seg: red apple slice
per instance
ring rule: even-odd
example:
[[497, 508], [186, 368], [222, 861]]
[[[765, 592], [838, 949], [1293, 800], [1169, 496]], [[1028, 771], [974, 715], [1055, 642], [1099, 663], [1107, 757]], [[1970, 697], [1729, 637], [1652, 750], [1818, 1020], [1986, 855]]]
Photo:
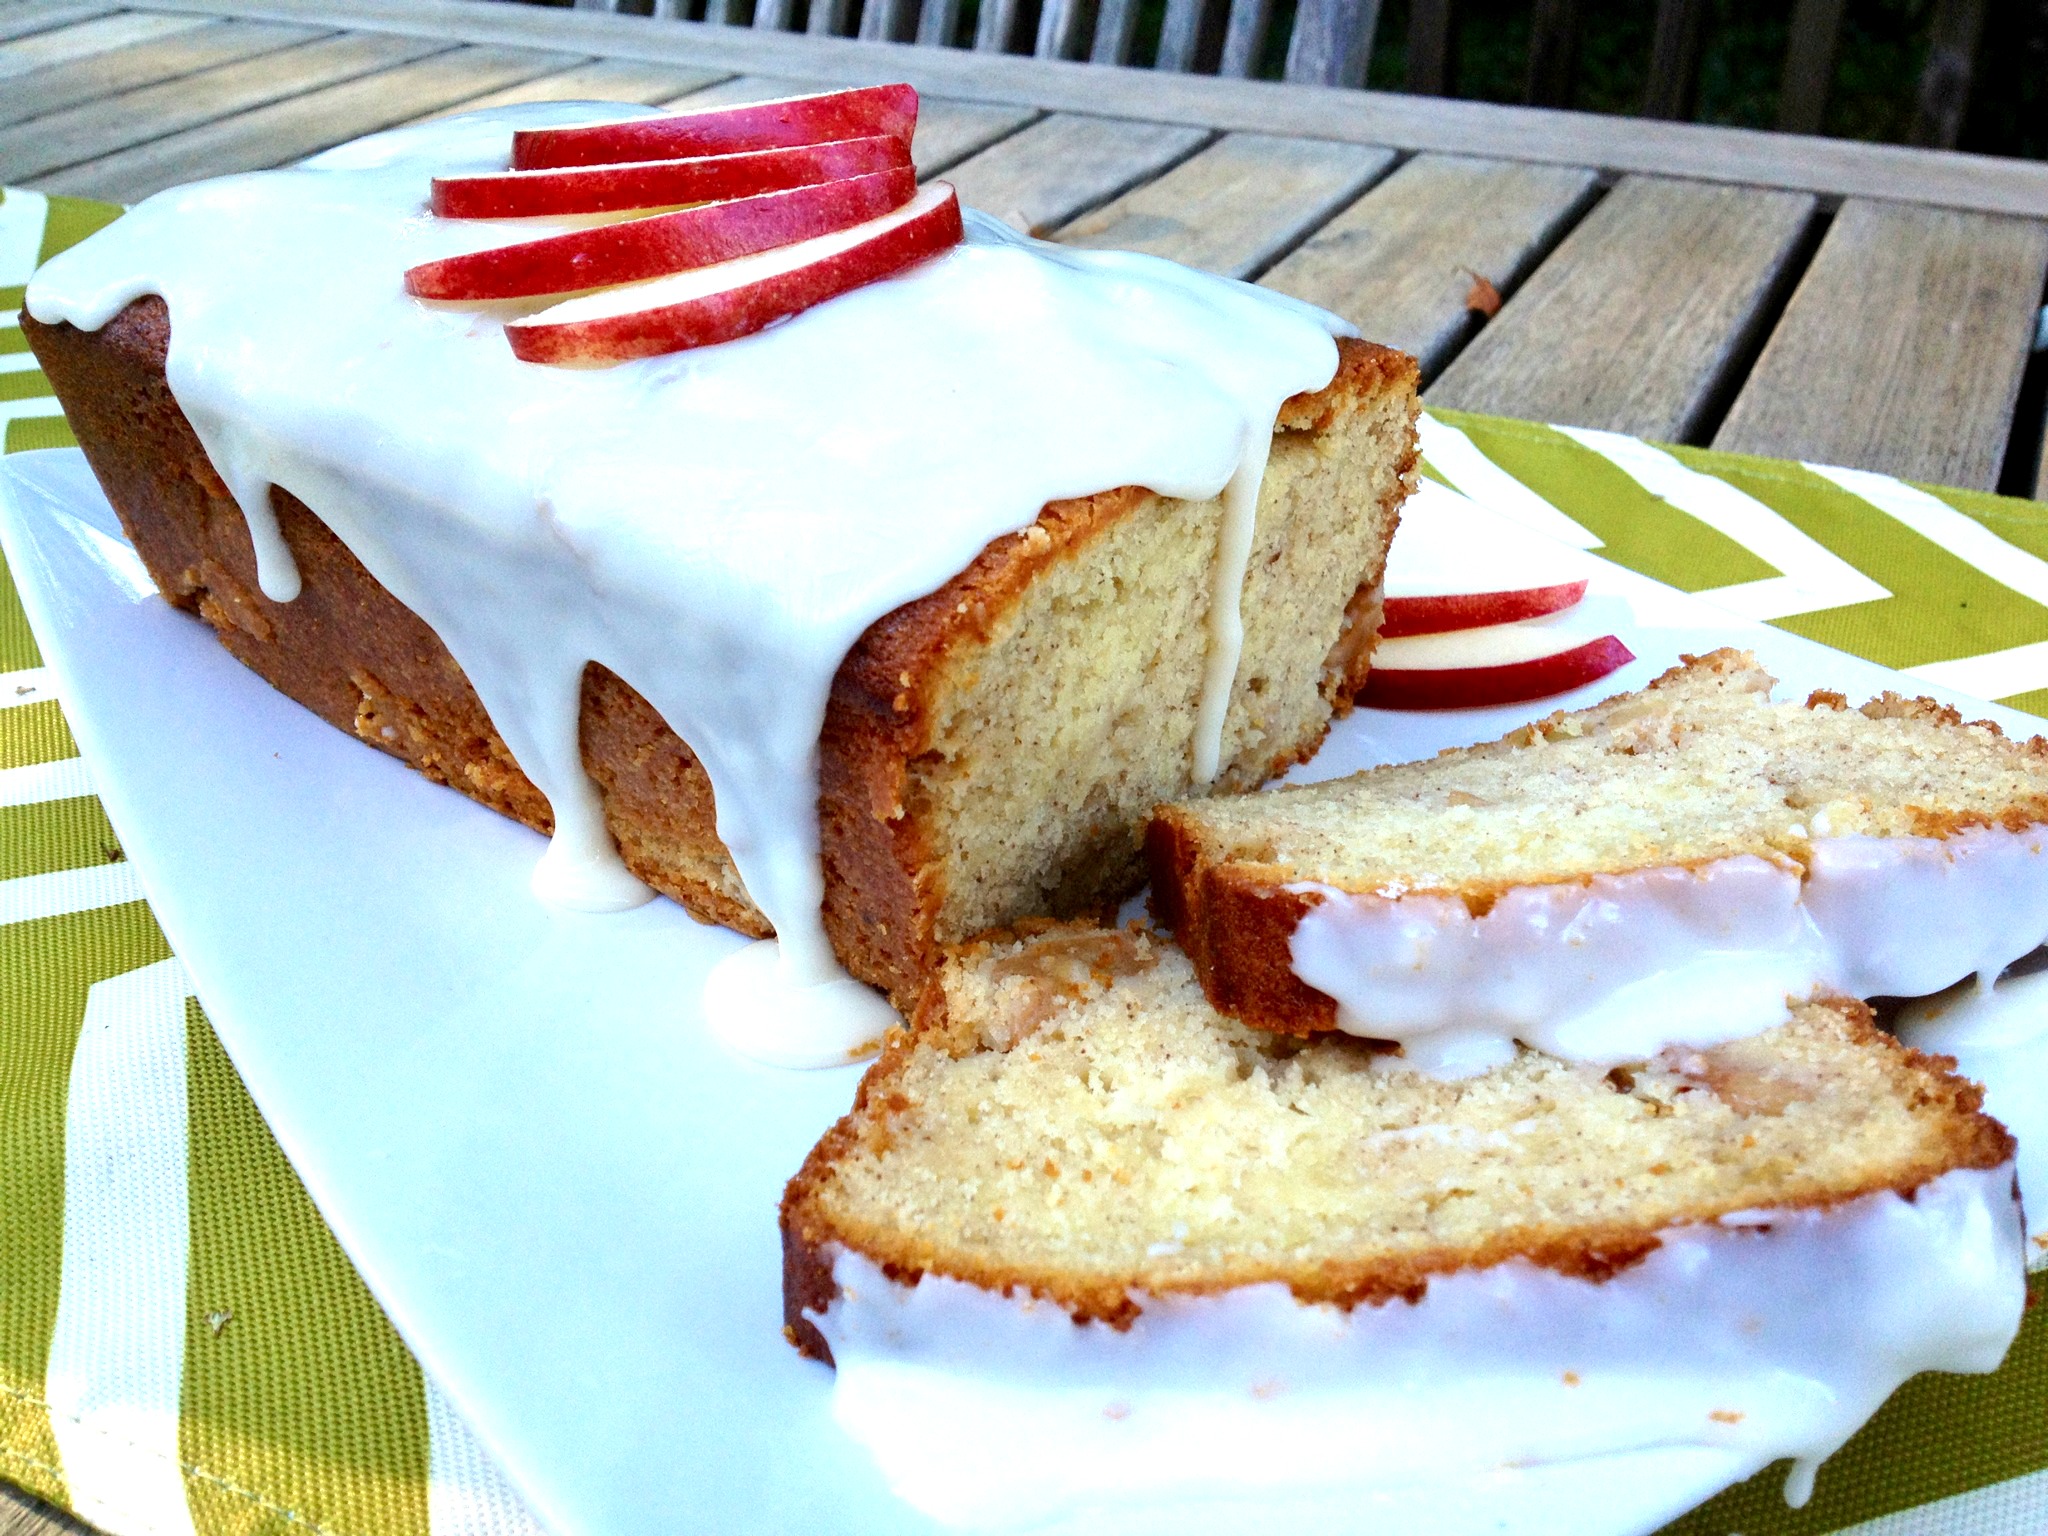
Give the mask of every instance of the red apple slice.
[[422, 299], [480, 301], [569, 292], [604, 285], [629, 283], [724, 262], [855, 226], [904, 206], [916, 193], [914, 171], [901, 169], [704, 205], [424, 263], [406, 271], [406, 291]]
[[1425, 595], [1385, 596], [1380, 636], [1382, 640], [1476, 628], [1531, 619], [1569, 609], [1582, 598], [1589, 583], [1583, 579], [1549, 585], [1493, 591], [1444, 592]]
[[739, 198], [911, 166], [910, 152], [902, 139], [879, 135], [812, 145], [692, 158], [434, 178], [431, 208], [440, 218], [489, 219], [605, 212]]
[[570, 365], [601, 365], [736, 339], [825, 300], [890, 275], [958, 243], [963, 237], [961, 214], [953, 186], [936, 181], [923, 187], [909, 204], [864, 224], [734, 261], [566, 301], [529, 318], [508, 323], [506, 333], [515, 355], [526, 361]]
[[1635, 659], [1632, 652], [1614, 635], [1590, 637], [1583, 632], [1540, 621], [1382, 640], [1373, 653], [1371, 668], [1359, 703], [1382, 709], [1423, 710], [1480, 707], [1529, 701], [1562, 693], [1600, 679]]
[[911, 143], [918, 111], [918, 95], [909, 84], [891, 84], [600, 124], [520, 130], [514, 132], [512, 166], [518, 170], [730, 153], [883, 135]]

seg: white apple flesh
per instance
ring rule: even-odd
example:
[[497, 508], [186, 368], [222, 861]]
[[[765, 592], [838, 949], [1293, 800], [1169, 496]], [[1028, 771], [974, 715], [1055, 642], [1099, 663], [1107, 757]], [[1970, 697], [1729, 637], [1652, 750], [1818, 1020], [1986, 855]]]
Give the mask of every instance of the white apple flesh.
[[898, 169], [726, 201], [571, 232], [424, 263], [406, 271], [405, 288], [417, 298], [474, 302], [573, 292], [605, 285], [631, 283], [726, 262], [857, 226], [906, 205], [916, 192], [914, 171]]
[[1534, 621], [1380, 640], [1374, 651], [1370, 672], [1358, 702], [1372, 708], [1424, 710], [1482, 707], [1530, 701], [1562, 693], [1600, 680], [1636, 658], [1614, 634], [1597, 636], [1553, 621]]
[[1584, 553], [1497, 516], [1433, 479], [1423, 478], [1404, 509], [1388, 558], [1384, 582], [1383, 639], [1527, 620], [1569, 608], [1583, 596], [1592, 563]]
[[891, 84], [600, 124], [518, 130], [514, 133], [512, 166], [519, 170], [722, 154], [883, 135], [911, 143], [918, 112], [918, 95], [909, 84]]
[[926, 184], [907, 205], [860, 225], [748, 257], [573, 299], [505, 327], [514, 355], [528, 362], [597, 366], [736, 339], [825, 300], [885, 277], [958, 244], [964, 234], [957, 197], [949, 183]]
[[889, 136], [873, 136], [803, 146], [690, 158], [434, 178], [430, 205], [436, 216], [453, 219], [493, 219], [611, 212], [733, 199], [908, 167], [911, 155], [902, 140]]

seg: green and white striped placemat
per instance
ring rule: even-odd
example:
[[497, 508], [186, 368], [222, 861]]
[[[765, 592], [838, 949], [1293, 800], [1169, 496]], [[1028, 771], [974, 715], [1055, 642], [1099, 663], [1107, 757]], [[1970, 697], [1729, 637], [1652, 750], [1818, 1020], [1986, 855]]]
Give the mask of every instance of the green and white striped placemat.
[[[414, 1361], [335, 1242], [242, 1087], [139, 892], [73, 743], [11, 583], [0, 569], [0, 1477], [123, 1536], [540, 1536], [502, 1474]], [[1427, 472], [1537, 526], [1744, 614], [1942, 684], [2048, 717], [2048, 506], [1865, 474], [1648, 444], [1614, 435], [1438, 411], [1426, 425]], [[1806, 1510], [1785, 1509], [1782, 1466], [1722, 1495], [1670, 1529], [1685, 1536], [2036, 1536], [2048, 1528], [2048, 1320], [2034, 1307], [2006, 1366], [1991, 1378], [1921, 1376], [1825, 1467]], [[117, 216], [109, 206], [13, 191], [0, 196], [0, 417], [8, 453], [72, 442], [16, 321], [33, 266]]]

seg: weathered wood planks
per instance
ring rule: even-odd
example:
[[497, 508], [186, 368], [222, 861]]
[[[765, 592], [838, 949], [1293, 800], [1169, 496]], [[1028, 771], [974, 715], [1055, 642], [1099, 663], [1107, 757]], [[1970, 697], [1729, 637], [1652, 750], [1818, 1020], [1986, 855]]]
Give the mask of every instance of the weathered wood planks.
[[1252, 277], [1384, 173], [1394, 158], [1391, 151], [1320, 141], [1235, 133], [1224, 138], [1157, 178], [1063, 228], [1056, 238], [1068, 244], [1142, 251], [1235, 277]]
[[[140, 171], [163, 145], [186, 129], [445, 50], [438, 42], [376, 34], [340, 34], [268, 55], [121, 94], [0, 131], [0, 180], [23, 182], [63, 168], [98, 161], [135, 147], [132, 169]], [[112, 173], [103, 179], [89, 173], [68, 177], [54, 189], [125, 200], [120, 194], [95, 188], [134, 187], [147, 177], [130, 174], [130, 166], [109, 166]]]
[[1037, 123], [970, 158], [948, 173], [964, 202], [1029, 231], [1050, 231], [1160, 173], [1198, 149], [1211, 136], [1203, 130], [1060, 113]]
[[1467, 306], [1475, 276], [1483, 276], [1502, 293], [1512, 293], [1593, 194], [1596, 179], [1592, 171], [1429, 154], [1412, 159], [1328, 224], [1266, 274], [1263, 283], [1343, 314], [1369, 336], [1417, 355], [1427, 378], [1434, 376], [1475, 328], [1479, 317]]
[[136, 44], [164, 38], [205, 25], [209, 18], [140, 12], [120, 12], [53, 29], [39, 29], [0, 43], [0, 79]]
[[1583, 220], [1431, 387], [1426, 398], [1446, 406], [1619, 431], [1660, 439], [1686, 440], [1694, 433], [1746, 348], [1814, 213], [1814, 199], [1805, 195], [1633, 176], [1622, 181]]
[[0, 14], [0, 40], [7, 40], [55, 30], [85, 20], [113, 13], [114, 5], [103, 3], [54, 4], [30, 4], [23, 0], [10, 0], [8, 8]]
[[668, 102], [725, 78], [716, 71], [654, 65], [632, 60], [596, 60], [534, 78], [427, 114], [429, 118], [526, 103], [572, 101], [616, 101], [649, 104]]
[[0, 1482], [0, 1536], [98, 1536], [92, 1528], [12, 1487]]
[[0, 127], [308, 41], [324, 34], [318, 29], [274, 22], [216, 21], [161, 38], [39, 68], [10, 80], [0, 98]]
[[276, 100], [263, 107], [163, 138], [141, 143], [118, 154], [41, 179], [38, 187], [131, 202], [169, 185], [204, 177], [279, 165], [357, 137], [573, 64], [573, 57], [522, 50], [459, 48], [440, 51], [338, 84]]
[[1844, 204], [1714, 439], [1714, 446], [1765, 455], [1802, 458], [1988, 490], [1997, 484], [2048, 269], [2048, 224], [1854, 200]]

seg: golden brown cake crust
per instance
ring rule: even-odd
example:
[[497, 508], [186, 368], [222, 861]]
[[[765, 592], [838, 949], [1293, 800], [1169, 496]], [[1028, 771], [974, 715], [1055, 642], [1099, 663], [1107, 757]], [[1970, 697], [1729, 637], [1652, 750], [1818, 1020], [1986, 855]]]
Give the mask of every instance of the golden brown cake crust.
[[[301, 596], [282, 605], [259, 592], [247, 525], [172, 396], [163, 374], [171, 324], [162, 299], [138, 298], [98, 332], [21, 322], [90, 461], [150, 573], [167, 599], [202, 615], [239, 660], [326, 720], [502, 813], [546, 833], [552, 822], [546, 801], [513, 761], [465, 677], [432, 630], [386, 591], [305, 505], [283, 490], [272, 491], [281, 531], [303, 575]], [[968, 568], [938, 590], [883, 617], [860, 640], [835, 677], [821, 739], [820, 818], [826, 881], [825, 926], [847, 968], [909, 1007], [936, 956], [935, 925], [944, 897], [930, 829], [904, 795], [917, 758], [928, 749], [931, 696], [950, 653], [988, 633], [1044, 566], [1072, 555], [1153, 497], [1129, 488], [1048, 505], [1032, 529], [992, 541]], [[593, 662], [583, 680], [583, 753], [628, 868], [697, 916], [759, 937], [770, 931], [742, 888], [716, 833], [711, 784], [693, 753], [629, 685]], [[1382, 389], [1416, 390], [1414, 359], [1374, 344], [1345, 340], [1331, 385], [1286, 402], [1280, 428], [1315, 432]], [[1352, 643], [1331, 692], [1334, 706], [1345, 709], [1363, 679], [1371, 647]], [[1269, 774], [1314, 749], [1313, 741], [1275, 760]]]
[[[1220, 1010], [1264, 1030], [1307, 1037], [1337, 1029], [1336, 1001], [1294, 974], [1291, 948], [1294, 929], [1322, 897], [1290, 888], [1308, 877], [1300, 870], [1237, 855], [1206, 838], [1199, 807], [1161, 806], [1146, 829], [1146, 856], [1152, 884], [1151, 909], [1193, 959], [1208, 999]], [[1992, 814], [1909, 807], [1910, 832], [1918, 837], [1946, 837], [1979, 825], [2018, 832], [2048, 822], [2048, 794], [2017, 798]], [[1991, 721], [1965, 722], [1957, 710], [1926, 697], [1910, 699], [1888, 691], [1855, 711], [1866, 718], [1912, 720], [1939, 728], [1980, 731], [2002, 742], [2005, 734]], [[1703, 656], [1686, 656], [1642, 690], [1649, 695], [1704, 675], [1733, 676], [1755, 669], [1755, 659], [1746, 652], [1725, 648]], [[1478, 913], [1515, 880], [1469, 882], [1456, 891]], [[1845, 695], [1816, 689], [1804, 703], [1809, 711], [1851, 710]], [[2021, 758], [2048, 765], [2048, 741], [2038, 736], [2011, 748]], [[1561, 711], [1522, 728], [1520, 734], [1553, 730], [1572, 716]]]
[[[808, 1315], [824, 1312], [837, 1293], [832, 1264], [839, 1249], [853, 1249], [878, 1265], [891, 1280], [908, 1285], [926, 1273], [941, 1274], [999, 1294], [1029, 1293], [1058, 1303], [1078, 1320], [1127, 1327], [1141, 1310], [1144, 1294], [1202, 1294], [1278, 1280], [1304, 1301], [1348, 1307], [1420, 1299], [1432, 1277], [1519, 1259], [1571, 1276], [1598, 1281], [1636, 1264], [1659, 1246], [1662, 1226], [1628, 1222], [1517, 1223], [1477, 1241], [1344, 1261], [1246, 1267], [1169, 1287], [1131, 1285], [1097, 1271], [1063, 1268], [1057, 1258], [1026, 1268], [980, 1262], [926, 1229], [887, 1224], [853, 1224], [834, 1218], [830, 1189], [842, 1162], [884, 1155], [899, 1138], [917, 1138], [919, 1107], [904, 1090], [904, 1080], [920, 1045], [963, 1056], [987, 1047], [976, 1036], [984, 1021], [951, 1017], [943, 975], [933, 976], [910, 1028], [893, 1032], [880, 1059], [863, 1078], [852, 1110], [822, 1137], [786, 1189], [780, 1213], [784, 1247], [785, 1334], [802, 1353], [830, 1363], [830, 1350]], [[1905, 1196], [1948, 1171], [1995, 1168], [2012, 1159], [2015, 1143], [2002, 1126], [1982, 1112], [1982, 1089], [1956, 1074], [1954, 1059], [1910, 1050], [1876, 1027], [1868, 1006], [1847, 998], [1826, 998], [1803, 1010], [1849, 1049], [1873, 1052], [1890, 1093], [1928, 1132], [1911, 1153], [1867, 1165], [1854, 1176], [1816, 1183], [1793, 1172], [1784, 1181], [1788, 1206], [1822, 1210], [1889, 1189]], [[974, 965], [1001, 946], [1133, 939], [1080, 925], [1045, 923], [998, 935], [952, 951], [960, 964]], [[1739, 1105], [1746, 1088], [1740, 1069], [1718, 1081], [1701, 1079], [1711, 1093]], [[1096, 985], [1110, 987], [1117, 960], [1097, 968]], [[1766, 1096], [1738, 1113], [1775, 1114]], [[1706, 1208], [1690, 1219], [1711, 1221], [1725, 1212]]]

